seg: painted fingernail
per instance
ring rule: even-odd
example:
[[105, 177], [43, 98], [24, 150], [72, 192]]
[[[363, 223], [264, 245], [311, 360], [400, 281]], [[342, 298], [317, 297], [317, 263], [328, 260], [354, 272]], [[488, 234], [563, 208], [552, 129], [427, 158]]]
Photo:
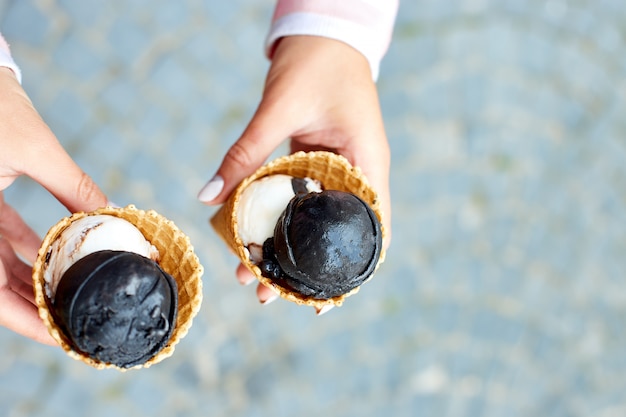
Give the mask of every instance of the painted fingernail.
[[197, 198], [202, 202], [210, 202], [217, 198], [223, 189], [224, 185], [224, 181], [222, 177], [216, 174], [212, 179], [208, 181], [204, 187], [199, 191]]
[[252, 284], [253, 282], [257, 281], [255, 277], [254, 276], [250, 276], [243, 279], [239, 279], [239, 276], [238, 279], [239, 283], [244, 286], [248, 286]]
[[333, 309], [334, 305], [330, 304], [326, 305], [325, 305], [320, 308], [315, 308], [317, 316], [320, 316], [326, 313], [332, 309]]
[[271, 303], [277, 299], [278, 298], [278, 294], [271, 294], [267, 299], [263, 300], [259, 300], [262, 305], [267, 305]]

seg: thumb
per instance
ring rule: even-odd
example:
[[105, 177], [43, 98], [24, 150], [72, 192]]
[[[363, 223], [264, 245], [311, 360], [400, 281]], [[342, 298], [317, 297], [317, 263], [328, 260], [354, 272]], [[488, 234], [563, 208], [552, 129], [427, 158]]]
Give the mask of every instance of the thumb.
[[[2, 153], [3, 165], [8, 165], [13, 173], [18, 175], [26, 174], [44, 187], [72, 212], [81, 211], [89, 211], [105, 205], [107, 201], [106, 197], [90, 177], [77, 166], [35, 109], [31, 101], [14, 76], [0, 77], [0, 90], [3, 94], [0, 111], [3, 120], [1, 133], [3, 145]], [[6, 187], [13, 180], [9, 177], [0, 182], [0, 187]]]
[[57, 140], [49, 141], [45, 149], [35, 155], [33, 162], [25, 173], [44, 187], [71, 212], [86, 211], [92, 211], [107, 204], [107, 199], [105, 195], [93, 180], [70, 157]]
[[266, 161], [269, 156], [291, 133], [289, 126], [283, 117], [279, 119], [276, 111], [266, 108], [262, 102], [253, 118], [241, 136], [229, 149], [225, 155], [216, 173], [198, 193], [198, 199], [203, 203], [213, 205], [222, 204], [228, 197], [233, 190], [242, 180], [256, 171]]

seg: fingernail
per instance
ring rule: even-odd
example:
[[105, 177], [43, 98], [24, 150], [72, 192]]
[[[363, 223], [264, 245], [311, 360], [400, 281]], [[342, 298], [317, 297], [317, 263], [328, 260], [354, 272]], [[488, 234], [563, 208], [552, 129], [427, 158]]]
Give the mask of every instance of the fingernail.
[[277, 299], [278, 298], [278, 294], [272, 294], [270, 297], [264, 300], [260, 300], [260, 303], [263, 305], [267, 305], [271, 303]]
[[121, 208], [121, 206], [120, 206], [114, 202], [113, 202], [109, 200], [108, 202], [107, 200], [107, 206], [115, 208]]
[[210, 202], [217, 198], [223, 189], [224, 185], [224, 181], [222, 177], [216, 174], [212, 179], [208, 181], [204, 187], [199, 191], [197, 198], [202, 202]]
[[237, 276], [238, 281], [241, 285], [245, 286], [249, 286], [249, 285], [258, 280], [253, 276], [247, 276], [246, 279], [241, 279], [239, 278], [241, 277]]
[[326, 304], [328, 305], [325, 305], [320, 308], [315, 307], [317, 316], [320, 316], [326, 313], [331, 310], [334, 306], [335, 305], [330, 304]]

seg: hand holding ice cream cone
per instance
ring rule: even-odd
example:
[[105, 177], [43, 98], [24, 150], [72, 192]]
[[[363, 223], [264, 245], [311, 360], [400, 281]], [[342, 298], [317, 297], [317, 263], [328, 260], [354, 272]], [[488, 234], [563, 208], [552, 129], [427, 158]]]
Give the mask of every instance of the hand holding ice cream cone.
[[[291, 138], [291, 152], [325, 150], [344, 156], [352, 165], [359, 168], [378, 195], [378, 201], [382, 214], [382, 223], [386, 231], [382, 248], [388, 248], [391, 235], [389, 181], [390, 154], [383, 123], [375, 84], [366, 59], [355, 50], [343, 43], [328, 39], [303, 36], [294, 36], [282, 39], [274, 52], [262, 99], [254, 116], [241, 136], [228, 151], [215, 175], [200, 192], [198, 198], [206, 204], [215, 205], [223, 204], [242, 180], [255, 172], [284, 140]], [[259, 300], [266, 302], [274, 297], [274, 293], [261, 285], [258, 289]], [[239, 268], [237, 274], [240, 282], [251, 282], [249, 268]]]
[[244, 265], [264, 286], [283, 298], [296, 303], [315, 307], [318, 312], [326, 311], [328, 307], [341, 305], [347, 297], [357, 292], [362, 284], [371, 278], [384, 258], [383, 240], [385, 233], [378, 197], [358, 168], [352, 167], [345, 158], [329, 152], [299, 152], [270, 162], [242, 181], [226, 202], [210, 220], [213, 227]]

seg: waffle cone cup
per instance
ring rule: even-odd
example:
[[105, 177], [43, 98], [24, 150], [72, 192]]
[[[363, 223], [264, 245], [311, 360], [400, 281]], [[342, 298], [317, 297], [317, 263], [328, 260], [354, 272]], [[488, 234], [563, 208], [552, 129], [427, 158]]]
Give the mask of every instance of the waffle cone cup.
[[92, 212], [79, 212], [62, 219], [48, 231], [39, 250], [37, 259], [33, 267], [33, 284], [36, 304], [41, 318], [47, 327], [50, 334], [70, 356], [98, 369], [113, 368], [123, 371], [127, 370], [112, 364], [101, 362], [75, 350], [70, 341], [55, 322], [51, 309], [51, 303], [46, 294], [46, 283], [44, 279], [44, 271], [47, 266], [46, 258], [50, 246], [71, 223], [86, 216], [99, 215], [112, 215], [129, 221], [141, 232], [148, 241], [158, 249], [160, 256], [158, 263], [162, 269], [175, 279], [178, 289], [178, 313], [175, 327], [168, 343], [154, 356], [144, 363], [128, 369], [148, 367], [172, 355], [176, 344], [186, 335], [192, 324], [193, 319], [200, 309], [202, 298], [202, 280], [203, 268], [199, 261], [187, 236], [171, 221], [152, 210], [144, 211], [130, 205], [124, 208], [105, 207]]
[[[213, 228], [229, 247], [239, 258], [242, 264], [248, 268], [261, 283], [274, 290], [280, 297], [301, 305], [314, 306], [318, 311], [327, 305], [341, 306], [346, 297], [358, 292], [359, 286], [345, 294], [326, 299], [318, 299], [303, 295], [292, 290], [281, 286], [270, 279], [262, 275], [260, 268], [250, 260], [248, 250], [244, 245], [238, 233], [237, 208], [243, 191], [254, 181], [269, 175], [282, 174], [298, 177], [308, 177], [320, 181], [324, 190], [336, 190], [353, 193], [369, 204], [380, 222], [384, 240], [385, 232], [382, 222], [383, 217], [377, 194], [358, 167], [354, 167], [342, 156], [329, 152], [317, 151], [315, 152], [300, 152], [278, 158], [263, 166], [250, 176], [244, 179], [231, 194], [228, 199], [213, 216], [210, 221]], [[383, 249], [376, 268], [384, 261], [385, 253]]]

